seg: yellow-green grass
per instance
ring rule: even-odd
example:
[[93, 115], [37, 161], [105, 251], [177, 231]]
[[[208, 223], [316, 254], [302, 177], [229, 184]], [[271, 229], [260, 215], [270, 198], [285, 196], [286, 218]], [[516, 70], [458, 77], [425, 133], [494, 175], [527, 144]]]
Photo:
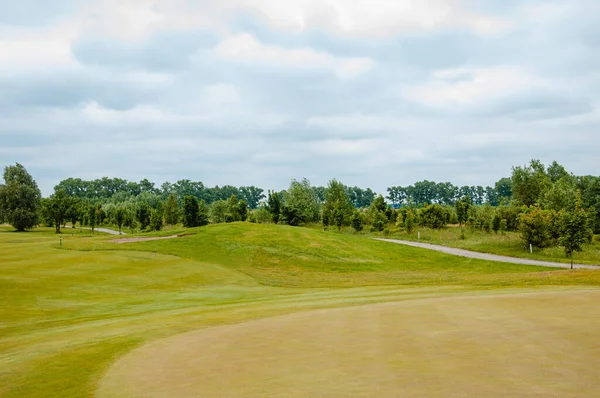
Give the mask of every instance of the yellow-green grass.
[[[466, 227], [462, 229], [465, 238], [461, 239], [461, 228], [457, 225], [438, 230], [422, 227], [415, 228], [414, 232], [408, 233], [402, 228], [395, 227], [388, 230], [387, 234], [376, 232], [375, 233], [366, 231], [359, 235], [366, 237], [385, 237], [408, 240], [418, 241], [475, 251], [521, 258], [567, 263], [571, 260], [566, 256], [563, 248], [559, 246], [544, 248], [533, 247], [533, 254], [523, 241], [519, 232], [496, 233], [492, 232], [488, 233]], [[585, 244], [582, 252], [575, 252], [574, 257], [575, 262], [581, 264], [600, 265], [600, 242], [597, 236], [592, 244]], [[354, 235], [351, 229], [347, 228], [342, 231], [347, 234]]]
[[50, 227], [23, 233], [12, 232], [10, 227], [0, 226], [0, 397], [67, 396], [92, 396], [103, 374], [116, 359], [130, 350], [152, 340], [198, 329], [307, 310], [431, 297], [471, 294], [474, 290], [487, 291], [551, 288], [569, 289], [600, 286], [600, 273], [586, 270], [569, 271], [489, 262], [459, 258], [429, 251], [389, 244], [359, 237], [291, 227], [237, 223], [177, 231], [195, 234], [177, 239], [121, 244], [110, 243], [114, 236], [87, 237], [63, 234], [63, 247]]
[[133, 351], [113, 365], [100, 383], [97, 397], [107, 397], [276, 396], [411, 396], [512, 396], [533, 396], [554, 397], [596, 396], [600, 387], [600, 343], [596, 338], [600, 323], [598, 305], [600, 290], [442, 298], [314, 311], [207, 329], [178, 335], [151, 343]]

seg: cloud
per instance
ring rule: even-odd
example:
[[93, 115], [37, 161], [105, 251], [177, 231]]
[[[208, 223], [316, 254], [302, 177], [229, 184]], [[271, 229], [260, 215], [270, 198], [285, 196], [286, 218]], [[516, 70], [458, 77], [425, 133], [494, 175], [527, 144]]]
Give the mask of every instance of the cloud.
[[113, 0], [58, 0], [52, 3], [0, 2], [0, 117], [0, 164], [23, 163], [36, 177], [46, 195], [61, 178], [116, 176], [136, 180], [146, 177], [157, 182], [190, 178], [210, 184], [255, 185], [278, 189], [286, 188], [290, 178], [308, 177], [315, 186], [325, 184], [332, 178], [384, 192], [387, 186], [409, 184], [422, 179], [488, 185], [510, 173], [510, 168], [538, 157], [548, 163], [555, 159], [577, 174], [592, 174], [598, 162], [600, 117], [600, 30], [595, 17], [600, 10], [598, 1], [474, 1], [292, 0], [286, 2], [267, 0], [143, 0], [128, 2]]
[[219, 57], [235, 61], [242, 61], [261, 64], [272, 67], [282, 67], [306, 69], [331, 69], [340, 77], [350, 77], [361, 73], [373, 67], [373, 61], [367, 58], [338, 58], [326, 53], [315, 51], [309, 48], [286, 49], [261, 43], [249, 34], [241, 34], [229, 38], [219, 44], [216, 48], [216, 52]]

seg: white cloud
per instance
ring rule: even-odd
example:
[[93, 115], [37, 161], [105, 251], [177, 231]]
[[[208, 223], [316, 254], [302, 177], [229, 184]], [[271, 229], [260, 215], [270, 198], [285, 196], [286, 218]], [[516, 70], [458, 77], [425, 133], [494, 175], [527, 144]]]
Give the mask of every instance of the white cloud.
[[249, 34], [245, 33], [227, 38], [217, 46], [215, 50], [218, 56], [224, 59], [290, 68], [307, 69], [326, 69], [333, 70], [340, 77], [351, 77], [359, 74], [371, 68], [374, 63], [368, 58], [347, 58], [335, 57], [327, 53], [316, 51], [310, 48], [302, 48], [290, 49], [264, 44]]
[[446, 107], [465, 105], [475, 105], [500, 99], [506, 96], [530, 88], [543, 88], [547, 85], [541, 78], [520, 67], [505, 67], [500, 66], [488, 68], [461, 68], [433, 72], [432, 79], [424, 84], [405, 88], [403, 96], [429, 106]]

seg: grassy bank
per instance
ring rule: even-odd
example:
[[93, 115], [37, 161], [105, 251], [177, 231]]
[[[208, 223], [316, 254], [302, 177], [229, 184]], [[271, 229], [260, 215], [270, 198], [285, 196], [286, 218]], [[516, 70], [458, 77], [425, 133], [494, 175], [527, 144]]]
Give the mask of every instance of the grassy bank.
[[471, 293], [477, 291], [552, 288], [564, 289], [568, 286], [600, 286], [600, 273], [584, 270], [574, 272], [459, 258], [419, 249], [387, 244], [360, 237], [292, 227], [239, 223], [176, 231], [194, 234], [177, 239], [121, 244], [112, 243], [114, 236], [84, 236], [63, 234], [63, 247], [51, 228], [24, 233], [12, 233], [9, 227], [0, 227], [0, 364], [0, 396], [91, 396], [108, 366], [122, 354], [150, 340], [196, 329], [305, 310]]

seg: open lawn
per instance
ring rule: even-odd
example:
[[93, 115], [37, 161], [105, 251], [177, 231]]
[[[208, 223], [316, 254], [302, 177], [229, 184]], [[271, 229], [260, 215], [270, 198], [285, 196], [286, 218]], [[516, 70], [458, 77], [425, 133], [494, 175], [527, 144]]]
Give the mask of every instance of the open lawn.
[[[416, 241], [487, 253], [538, 260], [569, 263], [570, 259], [566, 257], [563, 247], [533, 248], [533, 253], [529, 252], [529, 247], [524, 244], [521, 238], [521, 234], [516, 232], [496, 233], [492, 232], [488, 233], [466, 227], [463, 228], [465, 239], [461, 239], [461, 227], [452, 225], [446, 228], [438, 230], [422, 227], [417, 227], [413, 232], [408, 233], [402, 228], [391, 228], [388, 234], [376, 232], [364, 232], [360, 235], [367, 236], [393, 238]], [[600, 265], [600, 242], [597, 235], [592, 244], [585, 244], [583, 252], [575, 252], [574, 261], [581, 264]], [[349, 229], [344, 229], [345, 234], [355, 234]]]
[[[424, 298], [506, 294], [527, 291], [561, 292], [597, 289], [600, 284], [600, 272], [589, 270], [570, 271], [474, 260], [352, 236], [292, 227], [237, 223], [216, 225], [188, 230], [167, 231], [162, 234], [191, 233], [195, 235], [174, 239], [118, 244], [107, 242], [115, 236], [87, 237], [63, 234], [63, 247], [51, 228], [15, 234], [8, 226], [0, 228], [0, 397], [33, 397], [37, 396], [76, 397], [93, 395], [103, 377], [115, 361], [136, 347], [143, 349], [145, 343], [201, 329], [315, 309], [344, 307], [375, 303], [412, 301]], [[582, 333], [598, 326], [586, 311], [581, 320]], [[548, 300], [547, 310], [557, 309], [555, 317], [561, 317], [560, 302]], [[347, 323], [349, 329], [359, 326]]]

